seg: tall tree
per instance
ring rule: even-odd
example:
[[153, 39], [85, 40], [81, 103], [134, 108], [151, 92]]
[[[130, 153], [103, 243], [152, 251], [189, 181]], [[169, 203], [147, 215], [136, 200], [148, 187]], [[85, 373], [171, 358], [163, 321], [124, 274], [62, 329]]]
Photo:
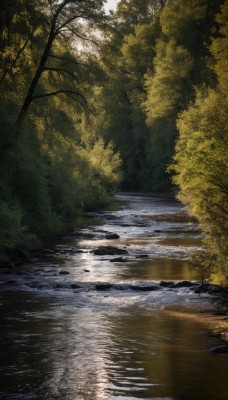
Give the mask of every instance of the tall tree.
[[[69, 96], [73, 99], [84, 99], [81, 93], [74, 89], [74, 83], [76, 78], [73, 72], [68, 69], [68, 65], [75, 62], [71, 59], [62, 57], [57, 54], [54, 54], [53, 50], [55, 42], [59, 36], [63, 37], [66, 42], [73, 38], [81, 42], [93, 42], [92, 38], [88, 36], [86, 32], [90, 29], [97, 27], [104, 22], [104, 12], [102, 8], [103, 0], [83, 0], [79, 1], [73, 0], [65, 0], [60, 2], [56, 0], [47, 1], [47, 11], [49, 19], [49, 30], [47, 40], [44, 49], [25, 98], [18, 116], [18, 121], [20, 124], [26, 115], [32, 101], [42, 97], [57, 95], [63, 93]], [[48, 93], [42, 94], [36, 93], [37, 86], [43, 73], [47, 71], [53, 73], [60, 73], [69, 77], [72, 78], [72, 89], [61, 89]], [[51, 60], [49, 59], [60, 60], [60, 65], [57, 66], [47, 65], [47, 62]]]
[[[147, 158], [147, 163], [151, 176], [151, 183], [156, 186], [156, 180], [160, 189], [167, 189], [167, 185], [169, 178], [166, 169], [171, 160], [174, 151], [175, 141], [179, 135], [176, 126], [176, 120], [178, 113], [184, 110], [195, 96], [194, 86], [202, 83], [214, 81], [214, 76], [208, 62], [212, 58], [209, 52], [209, 46], [211, 42], [211, 35], [212, 31], [216, 32], [216, 26], [214, 9], [218, 9], [221, 1], [210, 2], [212, 0], [189, 0], [184, 3], [180, 0], [170, 0], [165, 6], [160, 15], [160, 19], [162, 32], [156, 46], [156, 56], [154, 60], [154, 73], [148, 74], [145, 81], [145, 85], [147, 92], [147, 98], [144, 104], [147, 117], [147, 122], [151, 129], [151, 143], [148, 147]], [[164, 182], [163, 186], [160, 182]]]
[[227, 65], [228, 39], [227, 23], [228, 9], [228, 1], [226, 0], [217, 19], [220, 25], [220, 36], [214, 38], [211, 48], [212, 53], [215, 58], [214, 68], [217, 75], [218, 84], [216, 89], [211, 88], [198, 90], [196, 100], [179, 116], [178, 125], [180, 136], [176, 145], [176, 151], [172, 168], [176, 173], [174, 181], [180, 188], [179, 198], [186, 204], [190, 213], [198, 219], [205, 234], [207, 243], [214, 257], [214, 263], [218, 271], [228, 280], [227, 249], [228, 229], [227, 219], [228, 213], [228, 181], [226, 172], [228, 160], [228, 124], [227, 120], [228, 106], [228, 98], [227, 93], [228, 87], [227, 70], [222, 68]]
[[[78, 104], [78, 99], [84, 102], [84, 92], [90, 96], [99, 72], [95, 58], [97, 47], [93, 47], [92, 55], [88, 54], [91, 46], [97, 34], [97, 30], [103, 23], [102, 1], [74, 1], [36, 0], [29, 2], [22, 0], [3, 1], [4, 9], [0, 16], [0, 23], [3, 28], [1, 32], [0, 51], [2, 62], [0, 68], [1, 89], [0, 108], [0, 168], [1, 172], [0, 189], [0, 259], [5, 250], [7, 254], [21, 246], [28, 248], [40, 245], [41, 238], [73, 228], [83, 209], [100, 208], [109, 201], [108, 191], [114, 188], [119, 178], [120, 158], [114, 153], [113, 145], [102, 140], [102, 130], [96, 129], [96, 136], [91, 143], [89, 130], [84, 130], [81, 121], [85, 118], [82, 109]], [[14, 123], [21, 108], [19, 120], [21, 129]], [[89, 129], [95, 131], [94, 125]], [[86, 49], [81, 45], [86, 43]]]
[[[7, 75], [15, 73], [21, 65], [25, 50], [34, 38], [35, 33], [38, 27], [45, 24], [46, 17], [41, 10], [41, 0], [36, 2], [33, 0], [31, 2], [27, 2], [24, 0], [13, 0], [10, 2], [7, 0], [2, 0], [1, 4], [0, 25], [0, 52], [1, 56], [0, 77], [0, 85], [6, 79]], [[19, 9], [21, 13], [17, 13]]]
[[[153, 59], [155, 55], [155, 44], [160, 32], [160, 27], [158, 15], [148, 11], [150, 2], [146, 2], [146, 5], [141, 2], [141, 6], [146, 8], [145, 14], [144, 23], [132, 25], [130, 30], [124, 30], [123, 28], [128, 26], [128, 20], [123, 19], [128, 16], [123, 14], [121, 18], [117, 18], [118, 23], [116, 28], [117, 32], [121, 32], [122, 36], [116, 40], [116, 33], [109, 39], [101, 54], [101, 60], [106, 79], [102, 84], [102, 89], [100, 93], [100, 100], [103, 96], [103, 103], [102, 107], [106, 112], [106, 117], [109, 122], [107, 132], [107, 137], [112, 138], [120, 152], [123, 162], [124, 178], [122, 187], [134, 190], [139, 190], [144, 188], [143, 178], [141, 173], [145, 159], [145, 151], [147, 147], [149, 135], [149, 130], [145, 122], [145, 116], [141, 108], [141, 103], [145, 100], [144, 79], [145, 72], [153, 71]], [[124, 4], [129, 11], [132, 7], [140, 6], [140, 2], [129, 1]], [[145, 20], [150, 21], [145, 24]]]
[[117, 5], [117, 9], [115, 15], [120, 24], [120, 28], [124, 34], [132, 33], [136, 25], [150, 23], [153, 16], [159, 12], [166, 4], [167, 0], [120, 0]]

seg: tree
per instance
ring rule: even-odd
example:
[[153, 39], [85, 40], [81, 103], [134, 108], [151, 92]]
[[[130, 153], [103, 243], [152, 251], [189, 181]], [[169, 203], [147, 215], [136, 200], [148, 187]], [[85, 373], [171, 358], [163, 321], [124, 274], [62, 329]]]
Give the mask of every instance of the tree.
[[[109, 140], [113, 140], [120, 153], [123, 163], [124, 178], [122, 184], [122, 188], [134, 190], [143, 190], [144, 184], [142, 173], [143, 166], [145, 162], [145, 152], [147, 147], [149, 136], [149, 129], [146, 125], [145, 120], [145, 115], [142, 110], [141, 105], [145, 99], [144, 80], [144, 75], [148, 70], [153, 71], [153, 61], [155, 54], [155, 44], [160, 32], [160, 26], [158, 16], [148, 12], [147, 17], [150, 23], [139, 24], [132, 26], [131, 33], [127, 33], [118, 42], [115, 34], [108, 40], [106, 46], [102, 47], [101, 58], [101, 63], [104, 73], [104, 79], [101, 83], [101, 89], [96, 99], [96, 103], [105, 112], [107, 124], [106, 136]], [[127, 26], [127, 21], [123, 20], [119, 23], [118, 28], [123, 34], [122, 25]], [[130, 2], [126, 5], [130, 10], [134, 2]]]
[[120, 28], [123, 34], [127, 34], [133, 32], [136, 25], [147, 24], [151, 22], [152, 18], [155, 14], [159, 13], [161, 9], [166, 5], [167, 0], [121, 0], [118, 2], [117, 9], [115, 15], [120, 24]]
[[[22, 57], [24, 57], [25, 51], [34, 39], [35, 33], [36, 31], [42, 24], [45, 25], [46, 19], [45, 15], [41, 11], [41, 0], [36, 2], [34, 1], [27, 2], [24, 0], [13, 0], [10, 2], [7, 0], [2, 0], [1, 4], [0, 27], [0, 52], [1, 56], [0, 77], [0, 85], [7, 77], [7, 75], [16, 73], [21, 67], [23, 63]], [[17, 13], [19, 9], [21, 13]]]
[[150, 24], [145, 24], [135, 25], [133, 34], [125, 35], [123, 40], [123, 44], [121, 48], [122, 58], [122, 62], [124, 71], [130, 80], [138, 83], [137, 87], [143, 92], [144, 80], [144, 75], [148, 72], [149, 66], [152, 73], [153, 67], [152, 62], [155, 56], [155, 47], [156, 41], [160, 33], [160, 27], [159, 20], [156, 16]]
[[194, 64], [192, 71], [192, 75], [193, 85], [200, 84], [202, 81], [210, 83], [213, 79], [213, 74], [210, 73], [209, 63], [208, 61], [211, 56], [209, 49], [211, 42], [212, 31], [215, 37], [217, 30], [217, 25], [215, 20], [215, 16], [224, 0], [188, 0], [184, 2], [180, 0], [170, 0], [161, 13], [161, 24], [164, 35], [168, 38], [175, 39], [176, 43], [189, 51], [192, 57]]
[[228, 108], [227, 95], [210, 90], [204, 94], [199, 93], [195, 102], [185, 111], [181, 115], [178, 122], [178, 128], [180, 132], [180, 137], [177, 142], [174, 168], [177, 174], [173, 180], [180, 186], [181, 190], [179, 197], [188, 207], [190, 213], [196, 217], [200, 221], [203, 231], [206, 232], [208, 237], [211, 242], [211, 247], [221, 251], [225, 249], [227, 245], [227, 208], [228, 183], [226, 171], [228, 148], [227, 136], [228, 134], [228, 126], [226, 117]]
[[[29, 2], [22, 0], [3, 1], [4, 7], [0, 17], [0, 23], [3, 28], [1, 32], [0, 53], [3, 61], [0, 67], [1, 90], [0, 109], [0, 123], [1, 127], [0, 144], [0, 259], [4, 252], [9, 253], [21, 247], [32, 248], [40, 246], [42, 238], [74, 228], [83, 210], [91, 208], [99, 209], [110, 201], [109, 191], [113, 189], [118, 182], [120, 161], [111, 144], [102, 140], [103, 129], [90, 128], [96, 133], [92, 145], [88, 131], [84, 133], [81, 121], [84, 117], [84, 110], [81, 106], [90, 97], [100, 72], [95, 56], [98, 48], [94, 43], [98, 29], [103, 23], [102, 1], [78, 1], [36, 0]], [[96, 159], [103, 161], [99, 169], [96, 163]], [[15, 122], [20, 109], [19, 126]], [[93, 45], [93, 54], [88, 53]], [[86, 43], [86, 49], [82, 48], [82, 43]], [[20, 6], [21, 14], [17, 13]]]
[[[40, 60], [33, 77], [26, 96], [18, 116], [18, 123], [21, 123], [26, 115], [32, 101], [42, 97], [58, 95], [63, 93], [69, 96], [73, 99], [85, 101], [85, 100], [81, 93], [74, 89], [74, 84], [76, 80], [74, 73], [67, 67], [73, 63], [78, 64], [71, 58], [58, 56], [52, 52], [56, 39], [61, 36], [67, 41], [73, 36], [74, 38], [84, 42], [87, 41], [92, 41], [92, 39], [87, 36], [86, 31], [89, 25], [92, 27], [97, 26], [103, 22], [104, 18], [104, 13], [102, 10], [103, 0], [83, 0], [79, 1], [73, 0], [64, 0], [60, 2], [56, 0], [48, 1], [48, 15], [50, 19], [48, 37], [42, 54]], [[42, 94], [36, 93], [36, 90], [41, 77], [45, 72], [62, 74], [62, 75], [70, 77], [72, 80], [72, 89], [59, 89], [48, 93]], [[60, 60], [60, 65], [47, 65], [47, 61], [51, 60]]]
[[228, 7], [228, 1], [226, 0], [217, 19], [220, 24], [220, 37], [215, 37], [212, 42], [211, 51], [215, 58], [214, 69], [217, 75], [218, 84], [216, 89], [198, 89], [195, 102], [190, 105], [187, 110], [180, 114], [177, 125], [180, 133], [176, 146], [176, 150], [172, 167], [176, 174], [173, 179], [180, 189], [179, 198], [187, 207], [190, 214], [196, 217], [199, 221], [206, 238], [206, 242], [212, 255], [214, 267], [228, 280], [227, 249], [228, 229], [227, 219], [228, 211], [228, 180], [227, 176], [228, 150], [228, 124], [227, 120], [228, 106], [228, 100], [227, 91], [228, 87], [227, 72], [222, 67], [227, 65], [227, 54], [228, 32], [226, 26]]
[[[184, 3], [180, 0], [170, 0], [165, 6], [160, 15], [161, 33], [156, 46], [156, 56], [154, 59], [154, 70], [151, 74], [147, 74], [145, 81], [145, 87], [147, 91], [147, 98], [143, 105], [147, 119], [147, 123], [150, 128], [151, 134], [150, 144], [147, 148], [147, 168], [151, 177], [151, 182], [156, 188], [167, 189], [168, 177], [166, 169], [170, 162], [174, 152], [175, 142], [178, 136], [178, 132], [176, 126], [176, 121], [178, 114], [188, 107], [189, 102], [194, 100], [195, 94], [194, 86], [207, 82], [214, 82], [214, 75], [209, 65], [212, 58], [209, 52], [209, 46], [211, 42], [211, 34], [212, 30], [216, 34], [217, 29], [214, 12], [222, 1], [200, 0], [189, 0]], [[164, 185], [160, 184], [164, 181]]]
[[191, 84], [191, 72], [193, 64], [191, 54], [182, 46], [178, 45], [173, 38], [167, 43], [162, 40], [159, 40], [156, 47], [157, 54], [154, 60], [154, 74], [148, 74], [145, 81], [145, 87], [147, 91], [147, 96], [143, 105], [147, 119], [147, 123], [150, 128], [150, 140], [146, 152], [146, 160], [144, 174], [147, 178], [147, 189], [150, 181], [151, 186], [156, 190], [168, 190], [171, 185], [166, 169], [170, 161], [174, 151], [175, 141], [177, 136], [176, 121], [177, 115], [179, 111], [187, 106], [192, 91]]
[[219, 24], [220, 28], [220, 35], [214, 38], [211, 45], [211, 52], [215, 60], [214, 70], [216, 72], [220, 88], [225, 91], [227, 90], [228, 86], [228, 29], [227, 25], [228, 11], [228, 3], [226, 0], [221, 8], [221, 13], [217, 14], [217, 18], [216, 19]]
[[189, 99], [189, 92], [191, 89], [190, 73], [193, 65], [191, 54], [183, 47], [176, 44], [175, 40], [171, 39], [168, 43], [161, 41], [157, 44], [157, 56], [155, 60], [155, 72], [154, 76], [148, 76], [146, 83], [147, 93], [147, 99], [145, 103], [145, 108], [147, 116], [147, 121], [150, 126], [160, 118], [174, 116], [174, 121], [179, 110], [184, 108], [187, 106]]

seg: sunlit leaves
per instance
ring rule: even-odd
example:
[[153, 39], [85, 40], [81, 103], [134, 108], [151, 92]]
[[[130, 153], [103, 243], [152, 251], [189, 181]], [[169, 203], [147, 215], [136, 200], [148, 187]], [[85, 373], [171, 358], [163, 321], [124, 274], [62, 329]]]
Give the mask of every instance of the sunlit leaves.
[[[90, 35], [87, 23], [82, 24], [82, 18], [98, 26], [103, 23], [102, 0], [79, 1], [49, 1], [45, 0], [26, 2], [22, 0], [15, 0], [11, 2], [3, 2], [11, 9], [8, 16], [6, 7], [0, 17], [0, 23], [3, 27], [0, 48], [2, 63], [0, 67], [0, 76], [2, 95], [0, 102], [0, 122], [1, 126], [0, 157], [1, 180], [0, 185], [0, 250], [11, 251], [19, 246], [34, 247], [40, 244], [40, 239], [49, 235], [58, 233], [74, 228], [77, 219], [85, 209], [101, 207], [109, 201], [107, 192], [115, 188], [119, 179], [120, 159], [111, 143], [107, 143], [102, 139], [103, 131], [100, 127], [102, 122], [98, 119], [91, 129], [95, 132], [91, 136], [83, 127], [82, 121], [86, 119], [85, 106], [93, 91], [92, 87], [99, 71], [97, 64], [88, 53], [88, 48], [84, 56], [82, 49], [76, 50], [75, 38], [83, 41], [87, 40], [84, 34]], [[28, 95], [24, 116], [19, 125], [15, 123], [17, 113]], [[48, 35], [52, 35], [47, 52]], [[18, 7], [21, 6], [21, 13], [18, 13]]]
[[161, 23], [163, 32], [169, 37], [174, 37], [178, 41], [188, 41], [190, 35], [194, 40], [194, 27], [197, 28], [197, 25], [201, 23], [205, 17], [207, 6], [207, 0], [188, 0], [184, 2], [179, 0], [171, 0], [164, 9], [161, 14]]
[[157, 119], [172, 114], [175, 116], [179, 109], [185, 106], [188, 100], [188, 87], [186, 85], [192, 66], [192, 58], [188, 51], [181, 46], [177, 46], [175, 41], [172, 40], [168, 43], [160, 41], [157, 46], [157, 56], [155, 60], [155, 72], [154, 76], [148, 78], [146, 82], [147, 94], [147, 100], [145, 103], [145, 107], [147, 114], [147, 120], [149, 125], [153, 124]]
[[204, 231], [207, 235], [213, 248], [222, 252], [226, 250], [227, 236], [227, 221], [228, 205], [227, 201], [228, 189], [228, 181], [226, 171], [228, 163], [228, 126], [226, 117], [228, 108], [228, 101], [227, 96], [210, 90], [207, 96], [199, 94], [194, 105], [190, 106], [181, 116], [178, 123], [178, 127], [180, 131], [180, 138], [177, 143], [174, 167], [177, 174], [174, 180], [181, 188], [180, 199], [187, 204], [191, 213], [198, 218]]
[[160, 31], [159, 21], [156, 18], [153, 23], [154, 24], [136, 25], [134, 28], [134, 34], [125, 35], [123, 45], [121, 49], [123, 57], [123, 63], [127, 73], [130, 79], [143, 81], [144, 74], [146, 73], [149, 67], [153, 68], [152, 63], [153, 59], [155, 55], [155, 43]]
[[227, 174], [228, 156], [228, 122], [227, 118], [228, 110], [226, 58], [227, 50], [227, 30], [225, 23], [226, 19], [228, 2], [226, 1], [224, 5], [221, 9], [222, 13], [218, 15], [217, 19], [220, 24], [220, 31], [222, 36], [213, 39], [211, 49], [216, 61], [214, 66], [220, 85], [217, 90], [207, 89], [197, 91], [197, 96], [195, 102], [189, 106], [188, 110], [184, 111], [180, 116], [177, 125], [180, 132], [180, 137], [177, 142], [176, 147], [176, 151], [172, 168], [177, 173], [173, 180], [180, 188], [179, 198], [186, 204], [191, 214], [197, 217], [206, 236], [211, 251], [216, 253], [218, 258], [222, 260], [223, 265], [216, 264], [216, 266], [223, 274], [227, 274], [224, 257], [227, 256], [227, 251], [228, 227], [227, 223], [228, 205], [228, 178]]
[[228, 1], [226, 0], [224, 4], [221, 8], [221, 12], [217, 16], [217, 20], [220, 25], [220, 37], [215, 38], [212, 43], [211, 48], [212, 53], [216, 61], [215, 68], [220, 85], [223, 90], [228, 90], [228, 26], [227, 22], [228, 18]]

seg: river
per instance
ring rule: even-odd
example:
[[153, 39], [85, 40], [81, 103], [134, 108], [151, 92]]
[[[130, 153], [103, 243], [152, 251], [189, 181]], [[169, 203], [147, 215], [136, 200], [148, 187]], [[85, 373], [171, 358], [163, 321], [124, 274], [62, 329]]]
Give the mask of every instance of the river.
[[[169, 196], [119, 193], [115, 196], [121, 207], [116, 212], [88, 213], [87, 218], [94, 223], [87, 228], [78, 230], [53, 243], [30, 263], [12, 268], [1, 268], [0, 285], [1, 332], [0, 351], [0, 400], [133, 400], [139, 399], [170, 400], [224, 400], [228, 398], [228, 365], [226, 356], [211, 353], [210, 349], [221, 344], [220, 338], [209, 336], [205, 324], [189, 318], [182, 318], [170, 311], [211, 310], [213, 297], [206, 294], [196, 294], [194, 283], [182, 286], [179, 281], [196, 279], [188, 269], [186, 259], [194, 251], [202, 247], [201, 235], [196, 224], [185, 217], [181, 205]], [[103, 246], [112, 246], [124, 250], [124, 254], [104, 255], [94, 254], [94, 250]], [[119, 235], [117, 239], [106, 239], [109, 233]]]

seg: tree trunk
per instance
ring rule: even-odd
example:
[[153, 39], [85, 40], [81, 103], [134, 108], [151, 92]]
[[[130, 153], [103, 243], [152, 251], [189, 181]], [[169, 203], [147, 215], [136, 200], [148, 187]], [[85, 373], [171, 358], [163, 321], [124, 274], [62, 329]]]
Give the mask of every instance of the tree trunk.
[[30, 105], [33, 99], [33, 97], [36, 87], [43, 72], [52, 46], [52, 44], [55, 38], [55, 34], [52, 28], [49, 35], [48, 41], [43, 54], [39, 65], [36, 71], [29, 88], [25, 99], [18, 116], [17, 120], [17, 124], [21, 125], [22, 124], [27, 113]]
[[17, 123], [19, 126], [22, 124], [27, 113], [30, 105], [33, 99], [33, 96], [37, 85], [42, 74], [50, 52], [53, 42], [57, 35], [58, 34], [56, 30], [56, 22], [59, 16], [59, 15], [68, 2], [68, 0], [64, 0], [60, 5], [56, 11], [52, 19], [49, 35], [48, 40], [38, 67], [33, 78], [27, 93], [27, 95], [22, 106], [17, 119]]

